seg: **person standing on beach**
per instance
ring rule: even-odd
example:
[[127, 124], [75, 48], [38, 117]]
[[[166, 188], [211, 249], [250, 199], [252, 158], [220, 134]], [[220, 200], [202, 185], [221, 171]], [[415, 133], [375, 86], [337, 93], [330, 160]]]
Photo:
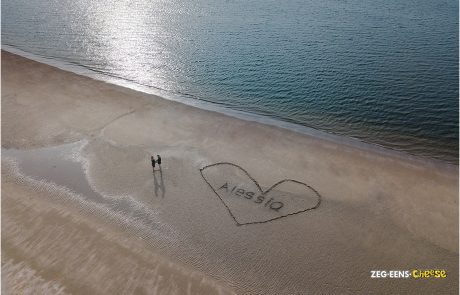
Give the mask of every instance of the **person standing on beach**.
[[153, 156], [151, 156], [151, 162], [153, 170], [154, 172], [155, 168], [155, 161]]
[[161, 159], [160, 155], [157, 155], [157, 161], [158, 165], [161, 165]]

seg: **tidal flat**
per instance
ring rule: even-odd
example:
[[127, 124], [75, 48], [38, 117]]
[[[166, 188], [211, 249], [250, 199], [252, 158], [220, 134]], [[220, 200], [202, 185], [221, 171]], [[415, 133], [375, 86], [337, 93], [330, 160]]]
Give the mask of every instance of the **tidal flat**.
[[[456, 294], [458, 290], [458, 166], [339, 142], [239, 119], [84, 77], [2, 51], [2, 288], [8, 293], [15, 294], [37, 289], [43, 294], [402, 294]], [[243, 168], [264, 191], [286, 178], [309, 185], [321, 195], [321, 204], [314, 209], [262, 223], [237, 226], [230, 213], [252, 221], [262, 218], [268, 208], [242, 198], [224, 204], [202, 177], [200, 169], [219, 162], [228, 162]], [[409, 270], [413, 269], [445, 269], [448, 275], [446, 279], [372, 279], [372, 270]], [[242, 172], [217, 171], [211, 175], [221, 184], [232, 178], [235, 186], [256, 192], [256, 188]], [[293, 201], [308, 197], [298, 186], [285, 186], [276, 191], [276, 198], [286, 198], [284, 210], [290, 203], [298, 207], [316, 205]], [[164, 159], [160, 169], [152, 170], [149, 156], [159, 154]]]

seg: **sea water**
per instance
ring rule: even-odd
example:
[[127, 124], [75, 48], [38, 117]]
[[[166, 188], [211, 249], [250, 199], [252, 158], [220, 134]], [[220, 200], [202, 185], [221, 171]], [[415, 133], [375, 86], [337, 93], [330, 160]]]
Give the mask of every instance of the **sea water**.
[[290, 0], [281, 1], [263, 0], [198, 0], [194, 1], [134, 0], [3, 0], [2, 5], [2, 45], [56, 61], [66, 62], [101, 74], [160, 91], [163, 95], [210, 103], [222, 109], [240, 111], [286, 122], [352, 138], [419, 156], [438, 159], [458, 165], [458, 1], [430, 0]]

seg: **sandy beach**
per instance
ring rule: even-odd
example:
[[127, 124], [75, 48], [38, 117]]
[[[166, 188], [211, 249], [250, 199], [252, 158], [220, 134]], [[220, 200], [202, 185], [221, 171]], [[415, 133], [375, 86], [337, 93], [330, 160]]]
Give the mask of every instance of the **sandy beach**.
[[[302, 134], [276, 127], [243, 120], [84, 77], [2, 51], [2, 290], [7, 294], [138, 294], [458, 294], [458, 166]], [[427, 269], [446, 270], [447, 278], [371, 278], [372, 270], [423, 270]], [[161, 167], [152, 172], [150, 156], [160, 154], [163, 160]]]

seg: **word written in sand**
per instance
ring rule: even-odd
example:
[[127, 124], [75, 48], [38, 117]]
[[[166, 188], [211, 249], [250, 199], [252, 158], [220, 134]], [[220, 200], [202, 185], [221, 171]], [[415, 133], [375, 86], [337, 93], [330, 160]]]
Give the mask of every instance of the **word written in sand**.
[[317, 191], [307, 184], [291, 179], [285, 179], [277, 182], [267, 189], [263, 189], [255, 179], [250, 176], [248, 172], [238, 165], [223, 162], [209, 165], [199, 169], [202, 177], [226, 208], [237, 225], [260, 224], [290, 216], [318, 208], [320, 204], [321, 197]]
[[[251, 191], [248, 191], [242, 188], [238, 188], [237, 186], [230, 186], [227, 182], [221, 186], [218, 190], [224, 190], [225, 192], [233, 194], [238, 197], [243, 197], [249, 200], [254, 200], [254, 203], [261, 204], [265, 205], [263, 206], [269, 208], [278, 212], [284, 205], [282, 202], [276, 201], [272, 198], [271, 198], [264, 203], [265, 199], [265, 195], [261, 194], [260, 194], [256, 197], [256, 193]], [[231, 191], [230, 189], [229, 187], [231, 187]]]

